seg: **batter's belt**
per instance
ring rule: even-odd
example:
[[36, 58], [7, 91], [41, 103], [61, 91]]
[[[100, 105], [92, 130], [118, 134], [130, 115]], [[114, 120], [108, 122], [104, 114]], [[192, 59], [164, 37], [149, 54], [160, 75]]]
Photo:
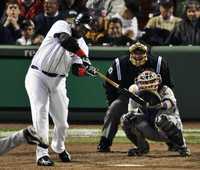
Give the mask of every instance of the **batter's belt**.
[[32, 69], [39, 70], [46, 75], [50, 77], [65, 77], [65, 75], [60, 75], [55, 73], [51, 73], [41, 70], [36, 66], [35, 65], [31, 65], [31, 67]]

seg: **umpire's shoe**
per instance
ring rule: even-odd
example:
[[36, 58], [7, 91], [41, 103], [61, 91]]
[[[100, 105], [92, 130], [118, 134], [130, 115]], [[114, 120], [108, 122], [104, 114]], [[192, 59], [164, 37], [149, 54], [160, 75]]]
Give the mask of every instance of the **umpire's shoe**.
[[69, 153], [67, 151], [63, 151], [63, 152], [59, 154], [59, 158], [60, 158], [62, 162], [70, 162], [71, 161], [71, 157]]
[[181, 155], [180, 156], [184, 157], [188, 157], [191, 156], [191, 152], [189, 148], [185, 147], [181, 147], [183, 148], [178, 148], [177, 152]]
[[34, 144], [39, 145], [39, 146], [44, 148], [48, 148], [48, 146], [43, 140], [36, 132], [34, 128], [31, 126], [28, 127], [23, 130], [23, 134], [28, 144]]
[[99, 143], [97, 147], [97, 151], [100, 152], [110, 152], [111, 151], [110, 148], [111, 144], [112, 146], [112, 142], [108, 139], [106, 137], [102, 136]]
[[53, 166], [54, 164], [54, 163], [50, 158], [49, 156], [45, 156], [41, 157], [39, 160], [38, 158], [37, 165], [40, 166]]

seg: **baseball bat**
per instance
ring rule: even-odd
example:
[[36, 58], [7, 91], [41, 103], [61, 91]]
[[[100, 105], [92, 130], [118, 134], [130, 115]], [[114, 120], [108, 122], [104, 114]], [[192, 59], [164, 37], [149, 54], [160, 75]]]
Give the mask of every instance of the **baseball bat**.
[[130, 98], [131, 98], [136, 102], [142, 106], [146, 106], [147, 104], [147, 102], [137, 95], [132, 93], [125, 88], [120, 88], [119, 85], [120, 84], [118, 84], [112, 80], [105, 76], [105, 75], [98, 71], [96, 71], [97, 75], [102, 79], [104, 80], [117, 89], [118, 89], [119, 93], [122, 94], [123, 94], [129, 97]]

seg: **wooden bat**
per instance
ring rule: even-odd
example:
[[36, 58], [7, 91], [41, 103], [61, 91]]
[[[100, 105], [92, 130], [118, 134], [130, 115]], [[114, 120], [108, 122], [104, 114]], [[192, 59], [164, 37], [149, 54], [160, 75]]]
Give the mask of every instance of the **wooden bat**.
[[120, 84], [118, 84], [112, 80], [105, 76], [105, 75], [98, 71], [96, 71], [97, 75], [102, 79], [104, 80], [117, 89], [119, 90], [117, 91], [121, 94], [123, 94], [129, 97], [130, 98], [131, 98], [136, 102], [142, 106], [145, 106], [143, 107], [147, 106], [147, 102], [137, 95], [132, 93], [125, 88], [120, 88], [119, 85]]

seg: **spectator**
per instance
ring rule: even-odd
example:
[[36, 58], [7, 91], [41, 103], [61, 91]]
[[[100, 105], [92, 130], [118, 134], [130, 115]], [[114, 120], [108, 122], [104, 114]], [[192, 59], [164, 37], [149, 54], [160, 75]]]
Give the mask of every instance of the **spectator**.
[[174, 29], [171, 33], [166, 42], [166, 44], [179, 45], [200, 45], [200, 17], [199, 19], [200, 4], [198, 1], [192, 0], [186, 4], [185, 12], [183, 18], [183, 19]]
[[37, 46], [41, 45], [41, 44], [44, 39], [45, 38], [41, 35], [33, 35], [33, 40], [32, 41], [33, 45], [37, 45]]
[[20, 45], [32, 45], [33, 43], [32, 39], [34, 34], [34, 29], [35, 29], [33, 21], [29, 20], [24, 20], [22, 24], [22, 28], [21, 26], [22, 32], [22, 37], [18, 39], [17, 40], [17, 44]]
[[1, 36], [0, 43], [3, 44], [15, 44], [17, 39], [21, 37], [21, 31], [20, 26], [23, 21], [23, 18], [19, 16], [20, 12], [19, 5], [16, 0], [11, 0], [6, 3], [5, 17], [2, 21], [2, 26], [0, 28], [0, 38]]
[[123, 34], [134, 40], [137, 38], [138, 30], [138, 22], [136, 16], [139, 10], [139, 5], [138, 1], [125, 0], [125, 8], [123, 9], [121, 13], [118, 13], [112, 16], [115, 18], [117, 17], [118, 18], [122, 21]]
[[59, 10], [62, 11], [67, 11], [71, 10], [71, 9], [73, 5], [76, 0], [58, 0], [59, 4]]
[[117, 46], [124, 46], [129, 45], [134, 41], [128, 37], [124, 35], [123, 36], [122, 29], [122, 23], [120, 19], [118, 18], [111, 18], [108, 22], [108, 24], [107, 31], [103, 37], [99, 38], [97, 42], [98, 42], [98, 44], [104, 45], [108, 45], [112, 46], [116, 45]]
[[173, 14], [174, 8], [174, 4], [173, 0], [160, 0], [160, 1], [159, 5], [160, 15], [152, 17], [148, 22], [145, 29], [144, 30], [145, 34], [139, 39], [149, 44], [154, 45], [162, 45], [165, 43], [166, 39], [175, 26], [175, 25], [181, 21], [181, 18], [175, 17]]
[[59, 4], [58, 6], [58, 0], [45, 0], [44, 5], [44, 12], [41, 13], [36, 16], [35, 15], [34, 22], [35, 24], [36, 34], [41, 34], [39, 35], [45, 36], [51, 27], [57, 20], [64, 19], [64, 13], [58, 11]]
[[72, 7], [73, 10], [77, 11], [77, 13], [89, 13], [89, 7], [88, 9], [86, 5], [88, 0], [75, 0], [75, 1]]
[[99, 38], [103, 37], [105, 35], [107, 28], [108, 23], [108, 19], [104, 10], [101, 11], [92, 11], [97, 14], [96, 15], [94, 13], [94, 15], [90, 14], [93, 16], [95, 15], [95, 16], [94, 19], [93, 27], [91, 31], [88, 31], [84, 38], [85, 38], [86, 42], [91, 45], [96, 45]]
[[152, 17], [148, 22], [146, 26], [146, 28], [157, 28], [164, 29], [170, 31], [171, 31], [178, 22], [180, 22], [181, 18], [175, 17], [173, 14], [174, 9], [174, 5], [173, 0], [160, 0], [160, 4], [159, 2], [160, 8], [159, 6], [160, 11], [160, 15], [158, 16]]
[[44, 0], [18, 0], [18, 1], [20, 8], [21, 13], [19, 14], [27, 19], [31, 19], [33, 18], [38, 14], [43, 11], [43, 6]]
[[0, 20], [3, 15], [5, 7], [6, 2], [5, 1], [7, 0], [1, 0], [0, 7]]
[[93, 0], [91, 1], [92, 0], [88, 1], [87, 6], [90, 8], [92, 8], [98, 11], [98, 10], [102, 10], [103, 9], [107, 11], [107, 15], [108, 17], [112, 17], [115, 14], [119, 12], [123, 9], [125, 5], [124, 1], [120, 0]]

